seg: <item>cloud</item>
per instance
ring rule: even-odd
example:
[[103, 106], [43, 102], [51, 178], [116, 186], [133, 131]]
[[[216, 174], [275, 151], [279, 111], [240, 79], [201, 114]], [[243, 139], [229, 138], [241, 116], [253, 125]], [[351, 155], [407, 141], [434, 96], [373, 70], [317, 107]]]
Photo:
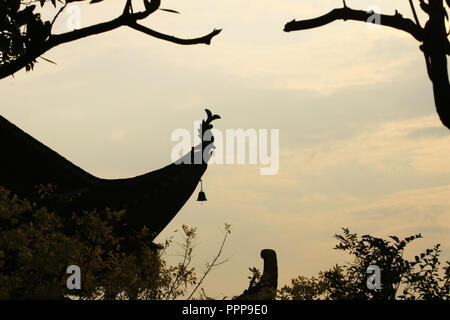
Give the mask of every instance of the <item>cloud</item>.
[[[289, 150], [283, 150], [280, 157], [288, 162], [299, 164], [303, 173], [320, 174], [326, 169], [339, 166], [352, 161], [373, 167], [380, 171], [389, 172], [409, 169], [412, 174], [421, 175], [435, 175], [450, 174], [450, 167], [446, 164], [450, 163], [450, 136], [442, 134], [442, 125], [435, 115], [428, 116], [381, 124], [368, 131], [349, 138], [303, 149]], [[428, 132], [439, 132], [439, 134], [423, 134], [424, 130]]]
[[123, 141], [128, 132], [127, 131], [126, 129], [115, 129], [115, 130], [110, 132], [107, 136], [106, 138], [111, 141], [114, 142], [118, 142]]

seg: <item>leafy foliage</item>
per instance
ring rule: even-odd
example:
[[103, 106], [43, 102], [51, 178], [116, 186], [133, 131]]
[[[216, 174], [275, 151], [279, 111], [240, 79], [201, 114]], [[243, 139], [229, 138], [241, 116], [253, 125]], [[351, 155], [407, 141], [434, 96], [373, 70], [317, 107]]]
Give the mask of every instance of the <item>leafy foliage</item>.
[[[318, 276], [309, 278], [300, 275], [291, 281], [291, 285], [284, 286], [279, 292], [279, 299], [306, 300], [317, 300], [321, 299], [330, 300], [386, 300], [390, 299], [417, 300], [450, 299], [450, 262], [446, 261], [446, 266], [440, 270], [439, 256], [441, 252], [439, 244], [415, 257], [413, 261], [406, 260], [403, 256], [406, 245], [417, 239], [423, 237], [419, 234], [401, 239], [394, 236], [390, 237], [393, 242], [368, 235], [364, 235], [360, 237], [344, 228], [342, 235], [334, 235], [338, 242], [335, 249], [349, 252], [355, 259], [352, 263], [341, 266], [337, 265], [327, 271], [320, 272]], [[366, 282], [368, 277], [367, 268], [371, 265], [380, 266], [382, 289], [368, 289]]]
[[[43, 21], [40, 14], [35, 12], [36, 5], [22, 5], [20, 0], [0, 0], [0, 66], [7, 64], [15, 60], [43, 44], [50, 34], [51, 26], [50, 21]], [[35, 60], [31, 60], [26, 66], [27, 71], [31, 70], [34, 66]], [[43, 6], [46, 1], [40, 0], [40, 5]], [[50, 1], [56, 8], [56, 0]]]
[[[76, 226], [76, 231], [71, 234], [64, 231], [64, 222], [56, 213], [22, 199], [0, 187], [0, 299], [62, 299], [66, 298], [79, 299], [174, 299], [186, 296], [194, 285], [200, 285], [194, 268], [190, 266], [196, 229], [183, 225], [181, 246], [184, 251], [184, 259], [176, 265], [169, 265], [164, 258], [166, 251], [173, 242], [173, 238], [166, 240], [164, 244], [159, 245], [160, 250], [156, 251], [151, 241], [151, 237], [147, 229], [143, 228], [138, 234], [133, 236], [133, 250], [128, 249], [124, 250], [124, 244], [131, 240], [118, 235], [114, 230], [124, 224], [124, 211], [116, 212], [110, 210], [76, 213], [71, 217]], [[66, 285], [67, 275], [66, 268], [70, 265], [78, 265], [81, 270], [81, 290], [69, 290]], [[50, 187], [39, 193], [45, 197]]]

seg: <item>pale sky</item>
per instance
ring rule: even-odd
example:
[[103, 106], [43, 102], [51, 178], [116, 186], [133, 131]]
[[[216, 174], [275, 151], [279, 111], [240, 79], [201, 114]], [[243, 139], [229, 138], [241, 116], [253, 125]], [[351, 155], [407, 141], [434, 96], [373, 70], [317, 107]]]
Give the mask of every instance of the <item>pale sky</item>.
[[[56, 62], [56, 66], [40, 59], [33, 72], [22, 71], [2, 81], [0, 114], [86, 171], [103, 178], [129, 177], [158, 169], [170, 163], [170, 154], [175, 143], [169, 139], [176, 128], [185, 128], [193, 132], [193, 121], [203, 119], [205, 106], [223, 117], [214, 123], [217, 129], [280, 129], [280, 169], [276, 176], [260, 176], [260, 165], [210, 165], [202, 180], [208, 201], [202, 205], [195, 201], [198, 189], [157, 240], [163, 241], [183, 224], [197, 227], [199, 235], [193, 261], [200, 271], [214, 256], [221, 242], [224, 222], [232, 224], [232, 232], [223, 254], [229, 261], [211, 273], [203, 284], [208, 295], [218, 298], [238, 294], [248, 287], [249, 266], [262, 268], [261, 249], [270, 248], [278, 252], [279, 288], [300, 274], [310, 276], [348, 260], [348, 256], [332, 249], [336, 242], [332, 237], [342, 226], [360, 234], [404, 237], [421, 232], [425, 238], [417, 240], [406, 253], [411, 256], [438, 243], [442, 244], [443, 260], [450, 259], [450, 132], [442, 126], [435, 111], [432, 89], [418, 44], [409, 34], [385, 28], [374, 30], [360, 22], [337, 22], [315, 30], [286, 33], [282, 29], [289, 20], [313, 18], [342, 5], [342, 1], [287, 0], [279, 1], [247, 1], [165, 0], [160, 7], [181, 11], [181, 15], [158, 11], [143, 22], [158, 31], [182, 37], [201, 37], [216, 28], [224, 28], [210, 45], [182, 46], [155, 39], [128, 28], [124, 28], [57, 47], [43, 56]], [[114, 17], [123, 10], [118, 0], [94, 5], [80, 5], [82, 26]], [[408, 1], [346, 1], [355, 10], [377, 5], [384, 13], [392, 14], [396, 6], [406, 17], [411, 17]], [[58, 26], [62, 32], [65, 24], [62, 20]]]

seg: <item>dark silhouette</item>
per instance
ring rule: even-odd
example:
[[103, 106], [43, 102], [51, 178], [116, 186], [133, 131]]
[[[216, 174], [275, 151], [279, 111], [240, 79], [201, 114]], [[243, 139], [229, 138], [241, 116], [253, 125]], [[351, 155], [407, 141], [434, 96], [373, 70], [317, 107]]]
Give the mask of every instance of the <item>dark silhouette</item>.
[[275, 299], [277, 293], [278, 277], [278, 272], [276, 252], [270, 249], [265, 249], [261, 251], [261, 257], [264, 261], [264, 269], [261, 278], [257, 284], [255, 284], [256, 276], [253, 276], [248, 289], [244, 291], [244, 293], [236, 298], [238, 300], [271, 300]]
[[[122, 14], [115, 19], [61, 34], [52, 34], [52, 26], [58, 17], [69, 3], [85, 0], [65, 0], [58, 11], [51, 21], [42, 21], [40, 14], [34, 12], [36, 6], [30, 2], [24, 9], [20, 10], [21, 0], [6, 1], [2, 0], [0, 4], [0, 79], [7, 77], [24, 68], [28, 71], [32, 69], [38, 57], [50, 62], [53, 62], [40, 56], [47, 51], [59, 45], [93, 35], [104, 33], [121, 27], [126, 26], [156, 38], [183, 45], [201, 44], [210, 44], [212, 38], [222, 31], [214, 29], [211, 33], [202, 37], [190, 39], [183, 39], [161, 33], [137, 23], [156, 11], [161, 10], [178, 13], [174, 10], [160, 9], [161, 0], [143, 0], [145, 10], [137, 12], [133, 11], [131, 0], [127, 0]], [[104, 0], [91, 0], [90, 3], [98, 3]], [[41, 0], [41, 6], [50, 1]], [[56, 0], [50, 2], [56, 7]]]
[[[353, 233], [347, 228], [343, 228], [343, 232], [334, 236], [338, 241], [334, 249], [347, 252], [351, 257], [350, 261], [342, 265], [338, 264], [327, 270], [319, 272], [317, 276], [307, 277], [301, 275], [291, 281], [291, 285], [285, 285], [280, 289], [278, 298], [282, 300], [450, 300], [450, 261], [441, 260], [441, 254], [440, 243], [419, 253], [409, 260], [405, 255], [405, 249], [414, 241], [423, 237], [421, 233], [403, 238], [389, 235], [389, 239], [378, 238], [371, 235], [360, 235]], [[374, 271], [374, 267], [379, 267], [378, 280]], [[378, 282], [380, 286], [373, 285]]]
[[[182, 158], [175, 162], [161, 169], [132, 178], [111, 180], [98, 178], [81, 169], [33, 138], [5, 119], [0, 116], [0, 145], [3, 153], [0, 159], [0, 185], [32, 201], [40, 202], [41, 198], [36, 196], [36, 186], [54, 185], [56, 189], [49, 199], [42, 204], [67, 218], [69, 228], [76, 227], [70, 225], [70, 218], [74, 210], [103, 210], [107, 207], [113, 210], [126, 210], [125, 220], [131, 230], [122, 230], [121, 234], [130, 235], [132, 231], [140, 231], [145, 225], [152, 234], [153, 240], [176, 215], [193, 193], [206, 169], [209, 158], [214, 147], [214, 138], [211, 133], [212, 126], [211, 122], [221, 118], [206, 109], [207, 119], [203, 121], [199, 132], [202, 142]], [[65, 201], [59, 201], [62, 197]]]
[[[420, 0], [420, 7], [427, 14], [429, 18], [424, 27], [422, 27], [417, 16], [412, 0], [409, 0], [415, 21], [405, 18], [396, 10], [395, 15], [388, 15], [380, 14], [380, 24], [404, 31], [408, 33], [421, 43], [419, 48], [424, 54], [428, 75], [433, 85], [433, 90], [436, 108], [441, 121], [446, 127], [450, 129], [450, 88], [447, 65], [447, 55], [450, 55], [450, 43], [447, 37], [447, 33], [445, 25], [445, 21], [448, 16], [443, 0]], [[351, 9], [346, 5], [344, 0], [344, 7], [332, 11], [320, 17], [312, 19], [296, 21], [294, 20], [286, 24], [284, 30], [286, 32], [310, 29], [320, 27], [336, 20], [349, 20], [375, 23], [377, 19], [371, 19], [375, 13]], [[450, 6], [450, 0], [446, 0], [447, 5]]]

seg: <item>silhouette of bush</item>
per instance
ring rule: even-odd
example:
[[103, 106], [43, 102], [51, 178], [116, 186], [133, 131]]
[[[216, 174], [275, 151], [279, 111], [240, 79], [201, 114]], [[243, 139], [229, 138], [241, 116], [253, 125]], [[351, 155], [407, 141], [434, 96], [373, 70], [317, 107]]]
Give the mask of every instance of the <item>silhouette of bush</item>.
[[[440, 269], [439, 257], [441, 252], [439, 244], [415, 257], [411, 262], [403, 257], [405, 246], [417, 239], [423, 237], [419, 234], [401, 240], [397, 237], [391, 236], [391, 240], [386, 240], [368, 235], [358, 237], [357, 233], [352, 233], [344, 227], [342, 235], [335, 234], [338, 243], [334, 249], [348, 251], [354, 258], [353, 262], [342, 266], [337, 265], [327, 271], [320, 272], [318, 276], [308, 278], [301, 275], [279, 290], [278, 299], [307, 300], [386, 300], [394, 299], [405, 300], [434, 300], [438, 299], [449, 300], [450, 296], [450, 262], [446, 261], [446, 266]], [[377, 265], [381, 271], [382, 289], [369, 289], [367, 285], [368, 274], [366, 269], [371, 265]]]
[[[0, 299], [159, 299], [174, 299], [185, 296], [192, 287], [198, 284], [195, 268], [189, 266], [192, 258], [193, 240], [196, 236], [196, 229], [183, 225], [182, 229], [184, 257], [183, 261], [173, 266], [168, 264], [164, 257], [165, 252], [173, 242], [173, 237], [159, 245], [160, 251], [155, 250], [149, 232], [145, 227], [137, 234], [133, 235], [133, 246], [129, 246], [129, 240], [117, 234], [116, 227], [122, 227], [124, 211], [114, 212], [107, 209], [102, 212], [92, 211], [73, 214], [71, 222], [76, 224], [75, 232], [65, 232], [64, 223], [59, 216], [45, 208], [23, 199], [0, 187]], [[69, 290], [66, 285], [66, 280], [71, 275], [66, 273], [66, 268], [71, 265], [78, 265], [81, 270], [81, 290]], [[122, 244], [128, 241], [125, 250]], [[45, 197], [47, 192], [41, 192]]]
[[[180, 13], [176, 10], [160, 8], [161, 0], [142, 0], [144, 9], [140, 11], [133, 10], [132, 0], [122, 0], [124, 8], [121, 15], [111, 20], [61, 33], [53, 33], [52, 28], [55, 22], [68, 5], [78, 2], [83, 2], [91, 4], [96, 4], [104, 0], [46, 0], [32, 1], [10, 0], [0, 0], [0, 79], [7, 77], [24, 68], [28, 71], [33, 69], [38, 57], [49, 62], [54, 63], [41, 55], [59, 45], [81, 39], [88, 36], [104, 33], [125, 26], [155, 38], [183, 45], [205, 44], [209, 45], [213, 37], [219, 34], [222, 30], [214, 30], [208, 34], [198, 38], [183, 39], [156, 31], [139, 23], [158, 10], [173, 13]], [[44, 20], [39, 7], [45, 7], [50, 12], [54, 12], [51, 20]]]

